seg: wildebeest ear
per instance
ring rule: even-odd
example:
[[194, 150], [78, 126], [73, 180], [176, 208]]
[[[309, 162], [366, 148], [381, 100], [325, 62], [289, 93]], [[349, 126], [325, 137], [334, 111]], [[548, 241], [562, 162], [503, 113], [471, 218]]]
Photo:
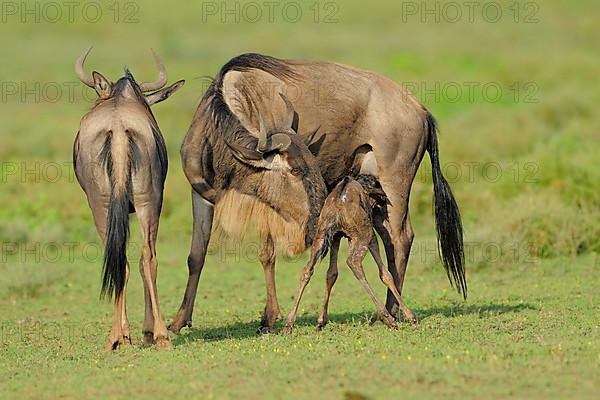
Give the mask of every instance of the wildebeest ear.
[[112, 89], [112, 83], [103, 76], [103, 75], [96, 71], [92, 71], [92, 76], [95, 90], [100, 98], [105, 99], [109, 97], [111, 93]]
[[311, 139], [311, 142], [313, 143], [308, 144], [308, 146], [309, 151], [316, 157], [317, 157], [320, 151], [320, 149], [325, 139], [326, 135], [327, 134], [324, 134], [319, 137], [319, 139], [313, 142], [312, 141], [313, 138], [314, 140], [314, 135]]
[[165, 100], [181, 87], [182, 87], [186, 80], [180, 80], [171, 85], [167, 87], [150, 94], [146, 94], [145, 97], [149, 105], [155, 104]]
[[270, 139], [271, 142], [269, 147], [269, 151], [283, 152], [287, 151], [292, 142], [290, 136], [284, 133], [278, 133], [271, 136]]

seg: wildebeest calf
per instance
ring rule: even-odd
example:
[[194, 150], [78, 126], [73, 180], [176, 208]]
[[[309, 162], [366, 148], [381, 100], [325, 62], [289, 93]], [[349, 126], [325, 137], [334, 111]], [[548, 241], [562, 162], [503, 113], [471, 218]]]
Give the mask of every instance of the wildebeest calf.
[[380, 278], [397, 300], [406, 320], [412, 323], [416, 322], [415, 316], [404, 303], [394, 283], [392, 275], [384, 265], [380, 255], [377, 238], [374, 233], [373, 222], [374, 215], [387, 219], [387, 206], [389, 202], [377, 179], [371, 175], [359, 175], [355, 178], [346, 177], [338, 184], [326, 199], [319, 218], [318, 228], [312, 249], [310, 259], [303, 272], [295, 301], [284, 328], [284, 333], [290, 333], [296, 320], [297, 311], [302, 294], [313, 273], [316, 262], [324, 257], [331, 246], [331, 259], [326, 280], [326, 288], [323, 308], [318, 320], [318, 329], [326, 326], [329, 297], [337, 278], [337, 255], [341, 238], [345, 236], [350, 240], [350, 254], [347, 260], [347, 264], [375, 303], [378, 315], [387, 326], [396, 327], [395, 320], [374, 293], [365, 277], [362, 262], [369, 249], [379, 269]]

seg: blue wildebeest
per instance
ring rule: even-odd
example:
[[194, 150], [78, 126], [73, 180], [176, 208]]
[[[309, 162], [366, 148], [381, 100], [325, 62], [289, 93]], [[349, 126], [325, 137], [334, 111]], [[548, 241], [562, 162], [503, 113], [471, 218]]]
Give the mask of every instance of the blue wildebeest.
[[163, 198], [163, 189], [167, 171], [167, 157], [165, 143], [151, 110], [150, 106], [164, 100], [182, 86], [185, 81], [179, 81], [168, 87], [163, 88], [167, 81], [166, 71], [156, 54], [155, 59], [159, 69], [159, 78], [154, 82], [138, 84], [127, 68], [124, 76], [114, 83], [95, 71], [89, 76], [83, 69], [85, 60], [90, 51], [91, 47], [75, 62], [76, 73], [82, 82], [96, 91], [98, 98], [92, 109], [83, 116], [74, 145], [73, 154], [74, 167], [78, 181], [86, 194], [98, 233], [105, 244], [102, 285], [102, 294], [115, 295], [113, 324], [106, 348], [114, 351], [119, 345], [131, 343], [128, 320], [126, 316], [125, 291], [129, 275], [129, 268], [126, 257], [126, 245], [129, 234], [129, 213], [136, 213], [143, 236], [143, 247], [140, 262], [140, 272], [143, 278], [145, 294], [145, 317], [143, 325], [144, 340], [146, 344], [154, 344], [159, 348], [171, 348], [166, 329], [160, 314], [156, 284], [157, 262], [155, 249], [159, 219]]
[[[261, 331], [271, 332], [280, 313], [275, 290], [274, 269], [275, 257], [274, 242], [292, 239], [298, 252], [312, 242], [319, 210], [325, 197], [317, 176], [319, 170], [327, 187], [331, 189], [354, 169], [365, 171], [377, 177], [390, 202], [388, 220], [374, 219], [375, 228], [383, 241], [388, 263], [397, 291], [401, 293], [413, 235], [408, 209], [410, 188], [425, 152], [429, 153], [432, 165], [434, 208], [441, 259], [450, 280], [465, 297], [467, 292], [464, 262], [462, 228], [458, 207], [440, 168], [435, 119], [405, 88], [378, 74], [331, 62], [283, 60], [256, 54], [246, 54], [234, 58], [224, 65], [201, 100], [181, 149], [184, 171], [191, 185], [194, 220], [192, 244], [188, 260], [189, 278], [181, 306], [169, 329], [175, 333], [185, 326], [190, 326], [199, 278], [203, 267], [214, 215], [227, 230], [240, 231], [253, 220], [265, 236], [265, 245], [260, 254], [267, 286], [267, 301], [261, 323]], [[385, 308], [396, 317], [399, 303], [389, 289]], [[294, 186], [282, 191], [282, 182]], [[308, 152], [300, 139], [308, 143]], [[315, 154], [316, 164], [310, 161]]]

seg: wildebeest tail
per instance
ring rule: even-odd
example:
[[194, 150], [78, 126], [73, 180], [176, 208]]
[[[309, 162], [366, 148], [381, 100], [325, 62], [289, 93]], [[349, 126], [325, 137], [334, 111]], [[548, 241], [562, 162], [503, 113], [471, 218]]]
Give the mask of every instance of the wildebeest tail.
[[132, 192], [131, 177], [132, 171], [135, 167], [139, 152], [136, 145], [128, 134], [124, 132], [109, 133], [102, 152], [102, 157], [111, 185], [111, 191], [108, 208], [101, 292], [101, 298], [108, 294], [111, 298], [114, 292], [118, 296], [125, 288], [126, 272], [126, 247], [129, 234], [129, 213], [132, 202]]
[[426, 122], [428, 133], [428, 139], [427, 150], [430, 156], [434, 189], [434, 199], [433, 203], [437, 234], [438, 247], [442, 261], [448, 276], [450, 283], [454, 285], [459, 293], [466, 299], [467, 295], [467, 285], [465, 269], [462, 222], [458, 206], [448, 183], [441, 172], [437, 139], [437, 125], [434, 117], [427, 110]]

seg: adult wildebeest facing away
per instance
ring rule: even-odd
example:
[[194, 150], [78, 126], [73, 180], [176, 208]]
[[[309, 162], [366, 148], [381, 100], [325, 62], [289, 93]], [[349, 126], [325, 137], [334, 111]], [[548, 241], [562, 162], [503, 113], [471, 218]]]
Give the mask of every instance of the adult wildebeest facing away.
[[154, 82], [138, 84], [127, 68], [124, 76], [114, 84], [95, 71], [89, 77], [84, 71], [83, 66], [91, 47], [76, 61], [76, 72], [82, 82], [96, 91], [98, 98], [92, 109], [83, 116], [74, 145], [73, 158], [76, 176], [87, 197], [97, 230], [105, 245], [102, 287], [102, 294], [115, 295], [113, 324], [106, 348], [114, 351], [119, 345], [131, 343], [128, 320], [126, 316], [125, 291], [129, 274], [129, 268], [126, 257], [126, 245], [129, 234], [129, 212], [136, 212], [143, 236], [143, 247], [140, 263], [140, 272], [144, 281], [145, 299], [144, 340], [146, 344], [155, 344], [159, 348], [171, 348], [166, 328], [161, 318], [156, 287], [157, 262], [155, 249], [159, 218], [163, 199], [163, 187], [167, 172], [167, 157], [165, 144], [157, 123], [149, 107], [164, 100], [182, 86], [185, 81], [179, 81], [169, 87], [163, 88], [167, 81], [166, 71], [156, 54], [155, 59], [159, 69], [159, 78]]
[[404, 303], [396, 287], [391, 274], [385, 267], [381, 258], [373, 222], [377, 218], [387, 219], [387, 207], [389, 202], [375, 176], [359, 174], [356, 178], [346, 177], [334, 188], [325, 201], [319, 217], [317, 231], [312, 247], [309, 261], [303, 271], [299, 287], [293, 305], [286, 322], [284, 333], [290, 333], [296, 320], [297, 311], [303, 293], [310, 280], [317, 262], [331, 249], [330, 265], [327, 272], [325, 296], [322, 311], [318, 320], [318, 328], [322, 329], [328, 322], [328, 307], [331, 291], [337, 279], [337, 258], [341, 237], [347, 237], [350, 243], [350, 254], [347, 259], [347, 264], [376, 305], [378, 317], [389, 327], [396, 327], [395, 320], [376, 296], [369, 284], [364, 273], [362, 262], [369, 250], [378, 266], [380, 279], [394, 295], [406, 320], [412, 323], [417, 323], [413, 313]]
[[[215, 211], [230, 220], [242, 215], [233, 207], [228, 208], [229, 216], [223, 213], [224, 205], [240, 192], [232, 183], [238, 178], [239, 171], [250, 169], [258, 175], [268, 173], [263, 164], [274, 155], [267, 147], [270, 138], [260, 134], [259, 114], [271, 123], [281, 118], [281, 103], [278, 94], [287, 95], [295, 112], [293, 124], [300, 137], [310, 142], [310, 148], [316, 155], [318, 166], [327, 185], [330, 189], [358, 165], [376, 175], [390, 201], [389, 222], [375, 223], [375, 228], [383, 240], [389, 269], [393, 276], [397, 290], [401, 292], [413, 234], [408, 211], [410, 188], [425, 151], [429, 152], [432, 164], [434, 191], [434, 207], [441, 257], [449, 278], [465, 296], [467, 291], [464, 264], [462, 230], [458, 207], [440, 168], [435, 121], [431, 114], [404, 88], [377, 74], [330, 62], [282, 60], [256, 54], [247, 54], [236, 57], [224, 65], [203, 97], [181, 148], [184, 171], [193, 189], [194, 224], [191, 253], [188, 259], [189, 277], [182, 304], [169, 329], [177, 333], [183, 326], [190, 326], [198, 282], [203, 265]], [[252, 189], [250, 181], [244, 189], [244, 199], [251, 198], [261, 212], [267, 209], [271, 220], [277, 215], [289, 223], [292, 214], [298, 213], [314, 222], [318, 213], [314, 208], [319, 202], [289, 202], [289, 194], [267, 189], [270, 185], [267, 179], [261, 179], [260, 190]], [[274, 259], [272, 240], [267, 240], [267, 245], [260, 257], [265, 268], [268, 298], [262, 325], [270, 330], [278, 313], [273, 271]], [[393, 315], [397, 315], [398, 303], [389, 290], [385, 307]], [[236, 143], [234, 154], [226, 147], [226, 142]], [[305, 231], [308, 235], [315, 230], [311, 223]], [[279, 134], [271, 144], [284, 140]], [[288, 165], [295, 158], [287, 156]], [[305, 244], [310, 244], [311, 237], [307, 236]], [[301, 198], [312, 197], [310, 191]], [[248, 154], [240, 156], [242, 148]], [[295, 171], [286, 164], [285, 169]]]

